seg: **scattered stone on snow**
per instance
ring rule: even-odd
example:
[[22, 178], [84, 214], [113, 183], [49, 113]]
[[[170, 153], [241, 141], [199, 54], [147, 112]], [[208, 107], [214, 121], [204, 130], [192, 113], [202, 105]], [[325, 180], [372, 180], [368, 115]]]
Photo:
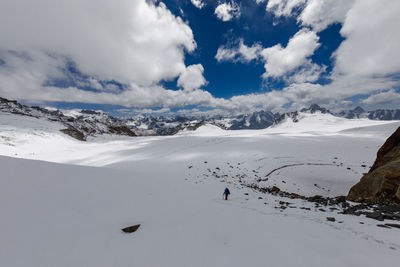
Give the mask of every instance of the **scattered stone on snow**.
[[141, 225], [139, 224], [131, 226], [130, 226], [122, 229], [123, 232], [128, 233], [132, 233], [137, 231]]
[[334, 222], [337, 220], [333, 217], [327, 217], [327, 219], [326, 217], [327, 221]]

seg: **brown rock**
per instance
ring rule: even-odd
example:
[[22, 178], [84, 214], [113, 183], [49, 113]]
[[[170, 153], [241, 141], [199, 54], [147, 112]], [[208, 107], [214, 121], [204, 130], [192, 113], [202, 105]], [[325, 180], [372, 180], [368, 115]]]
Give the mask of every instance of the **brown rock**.
[[273, 191], [271, 192], [279, 193], [281, 191], [280, 188], [276, 187], [278, 186], [273, 186], [271, 190]]
[[400, 187], [399, 187], [395, 196], [399, 199], [400, 199]]
[[400, 126], [386, 141], [378, 151], [377, 153], [377, 157], [373, 165], [370, 170], [370, 172], [383, 165], [393, 160], [399, 156], [400, 144]]
[[86, 138], [84, 134], [80, 131], [72, 127], [70, 127], [66, 129], [61, 129], [60, 131], [78, 140], [82, 141], [86, 141]]
[[375, 161], [369, 172], [362, 177], [359, 183], [352, 187], [347, 197], [347, 200], [358, 202], [379, 202], [400, 203], [400, 126], [387, 140], [379, 150]]

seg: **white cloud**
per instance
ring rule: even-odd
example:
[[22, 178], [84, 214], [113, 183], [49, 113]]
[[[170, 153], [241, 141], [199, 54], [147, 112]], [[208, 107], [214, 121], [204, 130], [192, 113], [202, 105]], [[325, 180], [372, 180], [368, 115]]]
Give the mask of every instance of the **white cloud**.
[[296, 103], [297, 106], [306, 106], [313, 103], [322, 104], [329, 107], [333, 107], [342, 104], [343, 100], [358, 95], [372, 94], [378, 91], [392, 88], [400, 83], [389, 78], [381, 78], [379, 79], [375, 78], [355, 79], [352, 77], [348, 76], [333, 80], [332, 83], [324, 85], [308, 83], [293, 84], [289, 86], [282, 91], [282, 94], [292, 101]]
[[284, 76], [284, 79], [289, 83], [297, 83], [314, 82], [318, 80], [320, 78], [321, 74], [326, 72], [326, 66], [324, 65], [320, 66], [310, 61], [308, 61], [294, 72]]
[[232, 20], [233, 18], [237, 18], [240, 17], [241, 13], [240, 12], [240, 8], [238, 4], [233, 1], [229, 3], [229, 2], [219, 4], [216, 8], [215, 11], [216, 16], [224, 22]]
[[207, 4], [201, 0], [190, 0], [194, 6], [198, 8], [199, 9], [201, 9]]
[[[302, 29], [291, 38], [285, 48], [279, 44], [272, 47], [263, 49], [261, 54], [265, 62], [264, 66], [266, 71], [264, 75], [265, 78], [271, 77], [275, 78], [286, 75], [290, 72], [304, 65], [310, 66], [312, 64], [309, 58], [320, 45], [318, 42], [319, 38], [315, 32], [306, 29]], [[315, 67], [310, 68], [314, 69]]]
[[191, 108], [193, 109], [181, 109], [176, 111], [176, 113], [182, 116], [191, 117], [191, 116], [198, 117], [212, 117], [224, 115], [225, 116], [231, 116], [237, 114], [236, 111], [229, 110], [225, 109], [214, 108], [210, 109], [209, 108], [205, 109]]
[[92, 88], [99, 90], [104, 90], [103, 86], [101, 84], [97, 79], [91, 77], [87, 80], [89, 81], [89, 86]]
[[191, 65], [186, 68], [181, 74], [177, 82], [177, 85], [185, 89], [186, 90], [190, 90], [197, 89], [206, 84], [207, 82], [204, 77], [203, 75], [204, 69], [202, 65], [201, 64], [197, 64], [195, 65]]
[[178, 17], [174, 16], [162, 2], [157, 5], [145, 0], [119, 0], [115, 1], [101, 0], [64, 0], [60, 1], [44, 0], [31, 1], [27, 0], [2, 0], [0, 4], [0, 33], [2, 37], [0, 48], [3, 54], [12, 51], [28, 55], [40, 53], [54, 59], [54, 64], [62, 63], [63, 58], [73, 61], [81, 72], [100, 80], [114, 80], [124, 83], [134, 83], [145, 86], [154, 84], [162, 80], [173, 79], [185, 70], [184, 53], [193, 51], [196, 47], [190, 27]]
[[236, 46], [231, 47], [227, 46], [220, 46], [217, 51], [217, 53], [215, 57], [216, 58], [218, 62], [227, 61], [232, 61], [249, 62], [255, 59], [259, 58], [261, 50], [262, 50], [262, 46], [258, 43], [253, 44], [251, 47], [245, 45], [243, 41], [243, 39], [239, 39], [238, 45]]
[[146, 109], [146, 108], [144, 109], [131, 109], [133, 110], [128, 109], [126, 110], [130, 113], [147, 114], [164, 114], [169, 113], [171, 112], [170, 108], [151, 109]]
[[239, 52], [238, 54], [238, 49], [232, 48], [230, 48], [226, 46], [220, 46], [217, 51], [217, 55], [216, 53], [215, 58], [218, 62], [227, 61], [236, 61], [238, 56], [239, 58], [240, 56]]
[[382, 104], [388, 104], [395, 103], [399, 104], [400, 102], [400, 94], [396, 92], [393, 90], [388, 90], [390, 91], [381, 92], [370, 96], [362, 101], [363, 104], [371, 105]]
[[239, 39], [236, 45], [230, 45], [220, 46], [215, 57], [218, 62], [225, 61], [242, 62], [247, 63], [256, 59], [264, 62], [266, 72], [262, 75], [265, 79], [272, 78], [276, 79], [281, 78], [290, 83], [294, 83], [313, 82], [319, 79], [321, 73], [325, 72], [327, 66], [320, 66], [312, 62], [309, 58], [320, 45], [318, 42], [319, 38], [316, 33], [307, 29], [302, 29], [290, 39], [287, 46], [283, 47], [279, 44], [269, 48], [264, 48], [258, 43], [254, 43], [251, 47], [245, 45], [243, 39]]
[[312, 26], [313, 30], [318, 32], [324, 30], [330, 25], [334, 23], [343, 23], [345, 19], [347, 13], [350, 9], [354, 3], [354, 0], [309, 0], [306, 6], [298, 18], [298, 20], [302, 25], [307, 26]]
[[269, 0], [267, 5], [266, 10], [273, 13], [277, 17], [289, 17], [298, 15], [297, 22], [304, 26], [310, 26], [314, 31], [318, 32], [323, 30], [333, 23], [343, 23], [344, 20], [347, 13], [352, 6], [355, 0]]
[[[5, 63], [0, 65], [0, 96], [33, 102], [57, 101], [114, 104], [130, 107], [135, 106], [141, 107], [170, 105], [175, 106], [182, 106], [186, 104], [201, 104], [211, 102], [212, 96], [207, 92], [195, 89], [206, 83], [202, 75], [204, 70], [201, 65], [185, 66], [184, 59], [186, 52], [192, 52], [196, 47], [191, 28], [180, 18], [173, 15], [163, 3], [156, 4], [150, 1], [140, 0], [64, 0], [60, 1], [44, 0], [31, 1], [27, 0], [2, 0], [0, 4], [0, 34], [4, 40], [0, 44], [0, 59]], [[179, 76], [180, 85], [192, 91], [179, 90], [175, 91], [167, 90], [157, 85], [161, 80], [171, 80]], [[71, 80], [76, 85], [65, 88], [57, 87], [53, 80]], [[71, 62], [82, 75], [74, 75], [66, 70]], [[80, 89], [89, 86], [98, 91], [87, 91]], [[114, 81], [124, 85], [121, 87], [108, 81]]]
[[400, 36], [398, 28], [400, 24], [400, 1], [380, 0], [360, 0], [356, 2], [347, 15], [340, 33], [346, 38], [335, 53], [335, 63], [334, 74], [340, 74], [358, 76], [382, 76], [389, 75], [400, 72], [400, 51], [399, 47], [400, 41]]
[[[269, 0], [267, 5], [266, 10], [273, 13], [274, 15], [278, 17], [285, 16], [285, 17], [292, 16], [295, 10], [300, 7], [305, 5], [304, 4], [308, 1], [306, 0]], [[263, 1], [259, 1], [257, 2], [261, 2]]]
[[235, 110], [243, 112], [247, 112], [251, 111], [255, 109], [274, 110], [278, 109], [288, 102], [288, 98], [280, 91], [272, 91], [267, 93], [255, 94], [251, 94], [245, 95], [235, 96], [230, 99], [230, 107]]

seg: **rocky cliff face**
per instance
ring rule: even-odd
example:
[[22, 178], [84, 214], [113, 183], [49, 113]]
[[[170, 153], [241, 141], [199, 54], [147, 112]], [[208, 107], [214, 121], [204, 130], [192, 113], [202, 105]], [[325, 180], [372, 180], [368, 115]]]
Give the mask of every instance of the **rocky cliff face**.
[[373, 165], [368, 173], [362, 177], [359, 183], [352, 187], [347, 197], [347, 200], [359, 202], [383, 202], [396, 203], [400, 204], [400, 126], [387, 140], [379, 150], [377, 154], [377, 157]]
[[[239, 115], [235, 117], [229, 118], [225, 118], [219, 121], [215, 121], [216, 125], [222, 128], [230, 130], [249, 129], [264, 129], [274, 124], [279, 114], [275, 114], [269, 111], [258, 111], [249, 114], [245, 114]], [[224, 121], [227, 122], [224, 125]]]

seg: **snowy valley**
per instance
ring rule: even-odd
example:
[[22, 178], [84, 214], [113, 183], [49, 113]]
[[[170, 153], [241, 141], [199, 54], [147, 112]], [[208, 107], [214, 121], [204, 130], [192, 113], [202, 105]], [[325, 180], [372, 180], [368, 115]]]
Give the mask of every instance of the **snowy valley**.
[[[0, 209], [2, 216], [0, 223], [0, 266], [280, 266], [397, 266], [400, 247], [398, 229], [377, 227], [381, 222], [366, 217], [341, 214], [340, 206], [325, 206], [302, 199], [262, 192], [254, 187], [273, 188], [307, 197], [320, 195], [326, 198], [346, 195], [350, 189], [372, 165], [378, 149], [399, 125], [399, 121], [381, 121], [364, 118], [348, 119], [317, 111], [298, 113], [296, 123], [290, 116], [269, 128], [257, 130], [225, 130], [212, 124], [205, 123], [194, 130], [182, 130], [171, 136], [150, 136], [134, 137], [106, 134], [89, 137], [83, 142], [61, 132], [65, 125], [44, 117], [26, 116], [4, 112], [0, 112], [0, 162], [2, 173], [0, 181]], [[141, 225], [137, 232], [130, 234], [122, 233], [121, 228], [136, 224]], [[228, 201], [222, 200], [222, 192], [226, 186], [232, 193]]]

